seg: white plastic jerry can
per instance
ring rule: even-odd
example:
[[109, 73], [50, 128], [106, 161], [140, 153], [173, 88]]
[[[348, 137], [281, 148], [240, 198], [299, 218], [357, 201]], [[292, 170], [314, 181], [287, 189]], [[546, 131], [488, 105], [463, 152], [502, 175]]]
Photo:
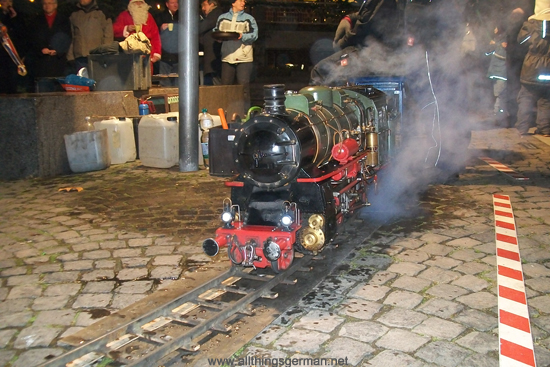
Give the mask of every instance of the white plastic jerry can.
[[106, 120], [98, 121], [94, 122], [94, 128], [97, 130], [106, 129], [107, 131], [111, 158], [111, 164], [120, 164], [136, 160], [136, 148], [132, 120], [124, 117], [118, 118], [113, 117]]

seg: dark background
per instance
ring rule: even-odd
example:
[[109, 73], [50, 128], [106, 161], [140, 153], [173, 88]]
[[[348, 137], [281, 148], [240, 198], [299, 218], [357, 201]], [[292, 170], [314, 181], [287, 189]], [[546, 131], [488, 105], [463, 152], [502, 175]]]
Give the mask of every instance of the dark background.
[[[249, 0], [247, 4], [247, 11], [255, 17], [259, 27], [259, 38], [255, 45], [255, 68], [253, 80], [260, 83], [283, 82], [308, 83], [311, 68], [319, 61], [332, 53], [332, 38], [340, 20], [346, 14], [357, 10], [362, 2], [318, 0]], [[398, 49], [405, 41], [407, 33], [406, 8], [414, 6], [427, 9], [422, 11], [428, 13], [431, 6], [436, 2], [453, 0], [386, 0], [376, 18], [385, 21], [385, 26], [373, 27], [374, 36]], [[494, 25], [494, 11], [505, 6], [509, 0], [457, 0], [466, 3], [466, 16], [472, 25], [480, 44], [487, 44], [491, 38]], [[34, 16], [41, 12], [41, 0], [14, 0], [14, 7], [26, 22], [31, 22]], [[96, 0], [107, 16], [113, 19], [128, 6], [127, 0]], [[59, 0], [58, 12], [68, 15], [76, 9], [76, 0]], [[146, 0], [151, 6], [150, 12], [154, 15], [165, 8], [164, 0]], [[230, 1], [220, 1], [224, 11], [229, 9]], [[389, 30], [386, 24], [391, 24]]]

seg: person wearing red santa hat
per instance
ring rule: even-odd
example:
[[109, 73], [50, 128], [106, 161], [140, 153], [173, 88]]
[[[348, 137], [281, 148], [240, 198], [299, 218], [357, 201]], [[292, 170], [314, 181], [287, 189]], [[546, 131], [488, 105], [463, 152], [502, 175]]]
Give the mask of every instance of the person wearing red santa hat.
[[161, 59], [161, 42], [158, 29], [155, 20], [149, 12], [150, 6], [142, 0], [130, 0], [128, 7], [128, 9], [120, 13], [113, 25], [113, 29], [115, 38], [125, 38], [137, 30], [141, 30], [151, 42], [151, 62], [155, 62]]

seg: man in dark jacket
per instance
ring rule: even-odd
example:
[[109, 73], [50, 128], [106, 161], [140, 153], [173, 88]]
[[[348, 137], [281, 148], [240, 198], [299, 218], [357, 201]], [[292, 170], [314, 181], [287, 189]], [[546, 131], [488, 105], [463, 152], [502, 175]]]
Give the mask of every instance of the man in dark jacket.
[[34, 37], [33, 52], [35, 57], [34, 64], [34, 77], [57, 77], [66, 75], [67, 59], [66, 61], [67, 53], [71, 43], [71, 32], [69, 19], [65, 16], [57, 12], [58, 0], [42, 0], [42, 5], [44, 13], [38, 16], [33, 23], [33, 33]]
[[201, 3], [201, 9], [204, 15], [199, 24], [199, 37], [200, 37], [204, 52], [203, 61], [204, 85], [209, 85], [220, 84], [221, 70], [221, 43], [212, 38], [212, 30], [216, 25], [217, 19], [223, 12], [219, 5], [218, 0], [203, 0]]
[[[164, 11], [157, 16], [155, 20], [159, 29], [161, 41], [161, 58], [159, 64], [159, 73], [163, 75], [178, 74], [178, 19], [179, 15], [178, 11], [179, 5], [178, 0], [167, 0], [165, 4], [166, 7]], [[163, 78], [160, 82], [162, 86], [173, 86], [177, 85], [177, 78]]]
[[523, 25], [518, 36], [518, 42], [529, 47], [523, 63], [520, 77], [521, 87], [518, 96], [518, 114], [516, 127], [522, 135], [527, 134], [530, 127], [536, 124], [537, 129], [535, 133], [550, 137], [550, 0], [537, 0], [535, 7], [535, 12]]

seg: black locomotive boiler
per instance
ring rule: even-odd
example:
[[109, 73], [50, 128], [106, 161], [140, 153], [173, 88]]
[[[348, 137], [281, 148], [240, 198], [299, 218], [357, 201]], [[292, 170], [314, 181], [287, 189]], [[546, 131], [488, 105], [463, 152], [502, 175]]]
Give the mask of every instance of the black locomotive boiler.
[[317, 254], [335, 238], [338, 226], [347, 215], [368, 204], [367, 194], [370, 185], [376, 182], [378, 170], [388, 163], [395, 144], [392, 130], [397, 122], [393, 111], [388, 110], [387, 94], [370, 86], [335, 87], [311, 86], [296, 92], [285, 92], [285, 86], [277, 84], [264, 86], [264, 107], [262, 112], [250, 118], [236, 129], [232, 145], [233, 160], [238, 176], [224, 184], [231, 188], [231, 198], [224, 199], [221, 225], [214, 237], [203, 241], [203, 250], [207, 255], [214, 256], [227, 246], [228, 256], [234, 264], [259, 268], [271, 267], [275, 272], [283, 271], [291, 265], [295, 251]]

